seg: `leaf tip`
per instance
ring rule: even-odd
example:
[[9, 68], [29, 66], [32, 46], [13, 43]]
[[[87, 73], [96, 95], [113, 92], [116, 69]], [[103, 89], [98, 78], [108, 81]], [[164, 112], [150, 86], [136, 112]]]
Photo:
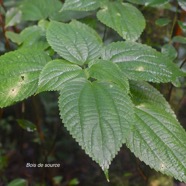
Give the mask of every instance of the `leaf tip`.
[[108, 169], [104, 170], [104, 172], [107, 182], [110, 182]]

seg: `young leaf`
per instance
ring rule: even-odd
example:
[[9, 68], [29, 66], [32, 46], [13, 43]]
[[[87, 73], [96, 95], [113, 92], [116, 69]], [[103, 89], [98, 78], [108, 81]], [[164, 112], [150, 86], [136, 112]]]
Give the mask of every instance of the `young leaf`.
[[89, 72], [90, 77], [94, 78], [98, 80], [107, 81], [115, 83], [123, 88], [128, 92], [129, 90], [129, 85], [128, 80], [124, 74], [117, 65], [112, 62], [108, 61], [100, 60], [98, 60], [98, 62], [90, 67]]
[[52, 21], [49, 25], [47, 32], [47, 39], [50, 45], [60, 56], [69, 61], [76, 64], [81, 65], [95, 59], [99, 58], [101, 52], [101, 48], [102, 44], [101, 40], [97, 33], [91, 28], [84, 24], [77, 21], [73, 21], [69, 24], [60, 23], [58, 22]]
[[100, 5], [99, 1], [102, 1], [100, 0], [66, 0], [62, 8], [62, 10], [69, 10], [84, 11], [89, 11], [97, 9]]
[[133, 41], [137, 40], [140, 36], [145, 27], [145, 20], [143, 16], [139, 10], [135, 7], [130, 4], [126, 3], [114, 2], [109, 2], [111, 3], [107, 3], [104, 8], [97, 13], [97, 16], [100, 21], [109, 27], [110, 27], [116, 31], [117, 31], [120, 36], [127, 40], [131, 40]]
[[83, 79], [77, 79], [72, 81], [65, 84], [62, 88], [60, 93], [59, 104], [60, 114], [66, 127], [72, 135], [89, 156], [99, 164], [105, 172], [108, 169], [111, 162], [122, 145], [124, 143], [130, 127], [130, 123], [132, 122], [133, 118], [133, 106], [131, 101], [128, 95], [118, 86], [112, 83], [100, 82], [95, 81], [93, 82]]
[[80, 77], [85, 77], [84, 72], [83, 74], [82, 68], [77, 65], [69, 63], [69, 62], [62, 60], [54, 60], [50, 62], [46, 64], [46, 65], [41, 72], [39, 80], [39, 87], [38, 92], [45, 91], [55, 90], [59, 90], [61, 89], [63, 84], [75, 78]]
[[186, 137], [186, 133], [177, 120], [173, 112], [168, 104], [162, 96], [156, 89], [149, 85], [143, 82], [138, 84], [136, 81], [131, 84], [131, 91], [132, 97], [136, 106], [135, 112], [136, 114], [136, 120], [133, 124], [133, 129], [128, 137], [127, 141], [127, 145], [133, 153], [152, 168], [165, 174], [172, 176], [181, 181], [186, 181], [186, 143], [185, 145]]
[[32, 132], [36, 130], [36, 125], [35, 125], [31, 122], [27, 120], [23, 119], [18, 119], [17, 121], [20, 127], [21, 127], [27, 131], [30, 132]]
[[0, 85], [0, 107], [4, 107], [12, 104], [18, 101], [20, 101], [34, 94], [37, 89], [38, 84], [38, 80], [39, 74], [44, 65], [50, 60], [49, 56], [44, 53], [44, 52], [36, 50], [26, 49], [21, 49], [23, 50], [19, 50], [7, 53], [4, 55], [0, 57], [0, 70], [1, 68], [0, 75], [1, 82]]
[[105, 48], [102, 54], [102, 58], [105, 60], [110, 60], [114, 62], [124, 71], [125, 75], [127, 75], [129, 79], [139, 80], [143, 80], [153, 82], [171, 82], [175, 83], [177, 78], [181, 76], [185, 75], [175, 64], [171, 62], [171, 60], [164, 55], [148, 46], [141, 44], [133, 42], [125, 41], [127, 42], [119, 42], [113, 43], [105, 47]]
[[23, 19], [25, 20], [34, 21], [49, 18], [47, 17], [52, 18], [58, 13], [62, 6], [62, 3], [58, 0], [35, 0], [29, 1], [31, 0], [25, 0], [25, 1], [22, 5], [21, 9], [23, 14]]

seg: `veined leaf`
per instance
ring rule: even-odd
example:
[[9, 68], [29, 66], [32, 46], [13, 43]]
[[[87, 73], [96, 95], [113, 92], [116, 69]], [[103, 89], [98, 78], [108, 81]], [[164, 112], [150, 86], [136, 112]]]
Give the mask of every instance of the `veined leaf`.
[[98, 80], [107, 81], [115, 83], [123, 88], [128, 92], [129, 90], [129, 85], [127, 77], [124, 74], [121, 70], [117, 65], [110, 61], [98, 60], [98, 62], [90, 67], [89, 71], [90, 77], [95, 78]]
[[62, 10], [70, 10], [85, 11], [89, 11], [94, 10], [98, 8], [99, 8], [100, 4], [99, 1], [103, 1], [101, 0], [66, 0], [62, 8]]
[[39, 88], [38, 92], [45, 91], [55, 90], [59, 90], [61, 89], [63, 84], [66, 82], [78, 77], [85, 77], [84, 72], [83, 74], [82, 68], [77, 65], [69, 63], [69, 62], [62, 60], [54, 60], [50, 62], [46, 64], [46, 65], [43, 69], [40, 74], [39, 83]]
[[62, 88], [60, 93], [59, 104], [60, 113], [64, 123], [66, 127], [72, 135], [89, 156], [99, 164], [105, 172], [108, 169], [111, 162], [122, 145], [124, 143], [129, 130], [130, 130], [130, 124], [133, 119], [133, 106], [131, 101], [128, 95], [118, 86], [112, 83], [96, 82], [98, 81], [91, 82], [87, 80], [83, 79], [77, 79], [72, 81], [65, 84]]
[[56, 14], [60, 14], [59, 13], [60, 8], [61, 10], [62, 4], [59, 0], [35, 0], [29, 1], [31, 0], [26, 0], [21, 8], [21, 9], [23, 13], [23, 19], [25, 20], [34, 21], [49, 18], [47, 17], [52, 18], [56, 16]]
[[141, 83], [133, 82], [131, 85], [131, 93], [133, 98], [136, 105], [135, 114], [136, 112], [136, 120], [133, 124], [133, 129], [127, 141], [127, 145], [134, 154], [147, 164], [154, 169], [170, 176], [172, 176], [181, 181], [186, 181], [186, 143], [185, 145], [186, 137], [186, 133], [177, 120], [173, 112], [168, 104], [162, 96], [156, 89], [149, 85], [145, 83]]
[[100, 21], [109, 27], [110, 27], [116, 31], [117, 31], [120, 36], [127, 40], [131, 40], [134, 41], [138, 39], [145, 27], [145, 20], [143, 16], [139, 10], [135, 7], [130, 4], [126, 3], [114, 2], [109, 2], [111, 3], [107, 3], [104, 8], [97, 13], [97, 16]]
[[164, 55], [152, 48], [146, 45], [141, 44], [133, 42], [125, 41], [127, 42], [121, 42], [113, 43], [105, 47], [105, 48], [102, 54], [102, 58], [105, 60], [110, 60], [116, 63], [123, 71], [128, 77], [130, 79], [139, 80], [143, 80], [153, 82], [171, 82], [175, 83], [177, 78], [185, 75], [175, 64], [171, 62], [171, 60]]
[[130, 81], [130, 89], [132, 97], [132, 99], [133, 103], [137, 106], [142, 105], [143, 103], [151, 105], [156, 104], [162, 109], [171, 114], [172, 114], [172, 116], [176, 118], [176, 117], [170, 106], [163, 96], [160, 92], [148, 83], [147, 82], [139, 81]]
[[73, 21], [69, 24], [66, 24], [52, 21], [49, 25], [47, 32], [47, 39], [50, 45], [60, 56], [69, 61], [76, 64], [83, 65], [83, 64], [100, 57], [102, 43], [100, 38], [96, 32], [92, 29], [86, 25], [77, 21]]
[[18, 101], [20, 101], [34, 94], [37, 89], [39, 73], [43, 67], [50, 59], [48, 55], [41, 51], [28, 49], [21, 49], [23, 50], [19, 50], [7, 53], [4, 55], [0, 57], [0, 81], [1, 79], [0, 88], [0, 107], [4, 107], [12, 104]]

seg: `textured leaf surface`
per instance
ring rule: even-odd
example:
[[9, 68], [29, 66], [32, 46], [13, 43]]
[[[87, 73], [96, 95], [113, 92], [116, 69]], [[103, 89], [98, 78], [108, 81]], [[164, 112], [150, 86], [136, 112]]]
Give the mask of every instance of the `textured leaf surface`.
[[117, 31], [120, 36], [127, 40], [131, 40], [134, 41], [138, 39], [145, 27], [145, 20], [143, 16], [139, 10], [133, 6], [127, 3], [111, 2], [112, 3], [107, 3], [104, 8], [97, 13], [97, 16], [100, 21], [109, 27], [110, 27], [116, 31]]
[[136, 105], [135, 114], [136, 112], [136, 120], [133, 124], [133, 129], [127, 141], [127, 145], [134, 154], [147, 164], [158, 171], [168, 175], [172, 176], [181, 181], [186, 181], [186, 143], [185, 145], [186, 137], [186, 133], [177, 120], [173, 112], [168, 104], [162, 96], [156, 89], [145, 83], [141, 83], [133, 82], [131, 85], [131, 93], [133, 98]]
[[35, 93], [36, 90], [38, 85], [38, 80], [39, 74], [40, 72], [43, 67], [50, 59], [45, 53], [37, 50], [23, 49], [22, 50], [18, 50], [13, 52], [10, 52], [0, 57], [0, 81], [1, 79], [0, 86], [0, 107], [4, 107], [12, 104], [18, 101], [20, 101], [30, 96]]
[[123, 88], [128, 92], [129, 90], [129, 85], [128, 80], [124, 74], [117, 65], [112, 62], [108, 61], [100, 60], [98, 60], [98, 62], [92, 66], [90, 67], [89, 71], [90, 77], [94, 78], [98, 80], [108, 81], [111, 82], [115, 83]]
[[102, 43], [100, 38], [96, 32], [88, 26], [77, 21], [73, 21], [69, 24], [66, 24], [52, 21], [49, 25], [47, 32], [47, 39], [52, 48], [62, 57], [67, 60], [73, 63], [75, 63], [81, 65], [99, 57], [100, 56], [101, 48]]
[[100, 5], [99, 0], [66, 0], [63, 6], [62, 10], [72, 10], [85, 11], [89, 11], [97, 9]]
[[59, 106], [61, 117], [66, 127], [70, 132], [71, 134], [90, 157], [98, 163], [105, 171], [108, 169], [112, 159], [113, 159], [120, 148], [125, 141], [128, 132], [130, 127], [130, 123], [133, 119], [133, 107], [131, 101], [129, 97], [120, 87], [110, 83], [97, 82], [95, 81], [91, 83], [87, 80], [83, 79], [77, 79], [65, 84], [61, 91], [59, 101]]
[[63, 84], [68, 81], [73, 79], [74, 78], [84, 77], [82, 69], [79, 66], [75, 65], [63, 60], [54, 60], [50, 62], [46, 64], [46, 65], [41, 72], [39, 80], [39, 88], [38, 92], [45, 91], [55, 90], [59, 90], [61, 89]]
[[23, 19], [25, 20], [29, 20], [34, 21], [49, 18], [47, 17], [52, 18], [56, 16], [56, 14], [60, 14], [59, 13], [60, 8], [61, 10], [62, 4], [59, 0], [35, 0], [29, 1], [31, 0], [26, 0], [23, 4], [22, 8], [21, 9], [23, 13]]
[[182, 76], [185, 74], [181, 71], [179, 69], [175, 64], [171, 62], [171, 60], [164, 55], [148, 46], [142, 44], [126, 41], [128, 42], [121, 42], [113, 43], [105, 47], [105, 49], [102, 54], [102, 58], [105, 60], [110, 60], [116, 63], [125, 73], [130, 79], [139, 80], [143, 80], [153, 82], [171, 82], [175, 83], [177, 78], [177, 77]]

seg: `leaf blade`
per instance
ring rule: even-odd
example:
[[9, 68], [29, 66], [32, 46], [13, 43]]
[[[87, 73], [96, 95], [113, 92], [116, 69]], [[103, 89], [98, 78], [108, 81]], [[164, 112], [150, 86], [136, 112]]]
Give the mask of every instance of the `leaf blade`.
[[69, 24], [65, 24], [57, 22], [52, 21], [49, 25], [47, 32], [47, 39], [50, 45], [60, 56], [69, 61], [76, 64], [81, 65], [90, 61], [96, 59], [100, 56], [101, 47], [102, 45], [101, 40], [97, 33], [92, 29], [86, 25], [77, 21], [73, 21]]
[[[63, 87], [60, 94], [59, 103], [60, 114], [65, 124], [65, 126], [80, 145], [90, 157], [94, 160], [101, 166], [104, 171], [108, 169], [111, 161], [114, 157], [118, 151], [125, 140], [127, 133], [129, 125], [128, 126], [129, 120], [133, 119], [133, 113], [132, 104], [130, 99], [124, 91], [117, 86], [113, 84], [94, 82], [92, 83], [86, 80], [78, 79], [70, 82]], [[130, 109], [130, 112], [125, 115], [124, 113], [128, 112]]]
[[126, 90], [126, 92], [129, 92], [129, 85], [127, 77], [124, 74], [117, 65], [109, 61], [102, 60], [98, 60], [95, 64], [90, 67], [89, 70], [90, 77], [95, 78], [98, 80], [111, 82], [115, 83], [120, 86]]
[[[133, 130], [129, 136], [128, 135], [127, 145], [133, 153], [152, 168], [165, 174], [172, 176], [181, 181], [186, 181], [186, 147], [185, 142], [186, 138], [186, 134], [184, 130], [178, 122], [175, 115], [169, 105], [160, 93], [151, 86], [147, 84], [142, 84], [136, 85], [136, 81], [131, 84], [131, 93], [136, 105], [135, 111], [136, 115], [136, 122], [133, 123]], [[156, 103], [156, 97], [158, 101]], [[148, 89], [148, 92], [145, 91]]]
[[39, 74], [44, 65], [50, 60], [50, 57], [45, 53], [41, 51], [28, 49], [21, 49], [16, 51], [10, 52], [0, 57], [0, 70], [1, 68], [0, 77], [1, 81], [0, 86], [0, 107], [4, 107], [12, 104], [18, 101], [20, 101], [34, 94], [37, 88]]
[[172, 82], [176, 84], [176, 81], [178, 77], [185, 76], [185, 73], [180, 70], [175, 64], [171, 62], [171, 60], [164, 55], [158, 52], [150, 47], [149, 46], [138, 43], [127, 41], [125, 42], [117, 42], [106, 46], [102, 53], [102, 58], [105, 60], [109, 60], [117, 64], [125, 73], [128, 77], [130, 79], [143, 81], [158, 82]]
[[100, 10], [97, 14], [98, 19], [103, 23], [109, 27], [110, 27], [116, 31], [117, 31], [120, 36], [125, 39], [134, 41], [138, 39], [145, 27], [145, 20], [143, 16], [139, 10], [130, 4], [126, 3], [112, 2], [114, 3], [109, 3], [106, 5], [105, 5], [104, 9]]
[[49, 91], [60, 90], [62, 85], [67, 82], [75, 78], [84, 77], [85, 77], [82, 70], [79, 66], [72, 64], [64, 60], [53, 60], [46, 64], [46, 65], [42, 70], [40, 74], [39, 81], [39, 87], [38, 92], [47, 91]]
[[84, 11], [91, 11], [97, 9], [100, 5], [100, 4], [98, 0], [66, 0], [62, 8], [62, 10], [69, 10]]

